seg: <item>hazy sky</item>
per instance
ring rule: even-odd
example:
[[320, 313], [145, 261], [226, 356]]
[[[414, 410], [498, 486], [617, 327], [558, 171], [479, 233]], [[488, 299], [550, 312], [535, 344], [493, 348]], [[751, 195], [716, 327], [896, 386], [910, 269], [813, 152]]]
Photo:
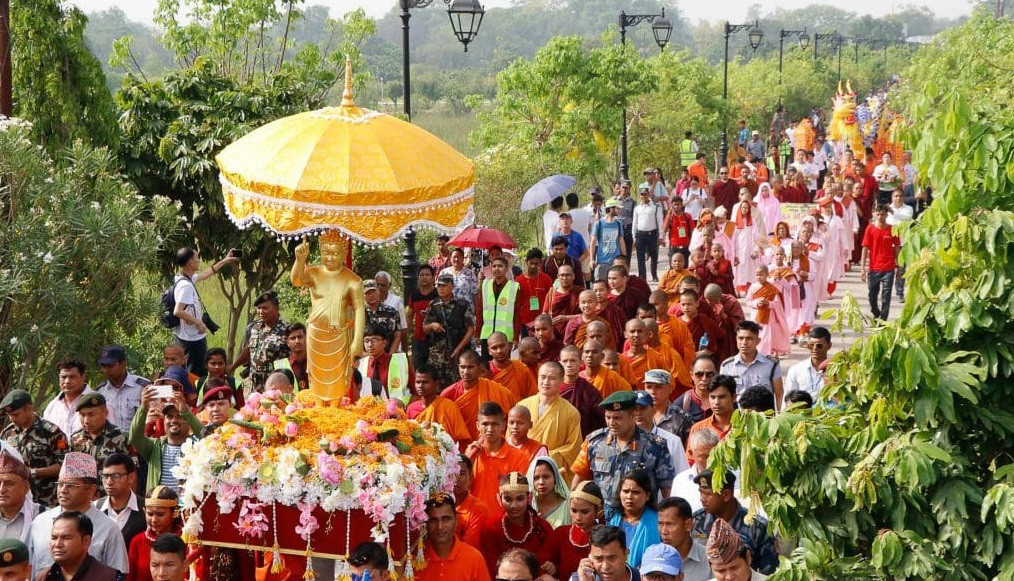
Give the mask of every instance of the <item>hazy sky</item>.
[[[836, 2], [830, 0], [710, 0], [706, 2], [683, 0], [660, 0], [660, 5], [676, 6], [693, 22], [702, 19], [717, 21], [728, 19], [735, 20], [744, 17], [750, 4], [762, 4], [762, 13], [772, 11], [777, 8], [793, 9], [817, 3], [838, 5], [846, 10], [862, 14], [868, 13], [877, 16], [888, 14], [895, 9], [910, 4], [928, 6], [937, 16], [952, 17], [968, 13], [971, 5], [969, 0], [849, 0], [845, 2]], [[120, 6], [131, 19], [150, 22], [156, 0], [68, 0], [88, 12], [100, 10], [113, 6]], [[318, 4], [330, 7], [333, 16], [340, 16], [346, 12], [363, 6], [371, 17], [381, 17], [398, 4], [397, 0], [308, 0], [308, 4]], [[513, 0], [482, 0], [485, 8], [509, 6]], [[434, 2], [439, 7], [440, 0]]]

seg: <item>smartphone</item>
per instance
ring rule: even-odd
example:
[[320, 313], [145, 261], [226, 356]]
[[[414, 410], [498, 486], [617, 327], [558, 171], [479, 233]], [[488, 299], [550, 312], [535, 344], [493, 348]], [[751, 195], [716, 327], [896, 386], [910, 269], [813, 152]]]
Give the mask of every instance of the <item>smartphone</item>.
[[233, 248], [229, 250], [229, 255], [236, 258], [241, 258], [243, 257], [243, 253], [242, 249], [237, 248]]
[[154, 397], [161, 399], [172, 399], [174, 395], [174, 390], [172, 385], [164, 384], [166, 385], [155, 385], [155, 393]]

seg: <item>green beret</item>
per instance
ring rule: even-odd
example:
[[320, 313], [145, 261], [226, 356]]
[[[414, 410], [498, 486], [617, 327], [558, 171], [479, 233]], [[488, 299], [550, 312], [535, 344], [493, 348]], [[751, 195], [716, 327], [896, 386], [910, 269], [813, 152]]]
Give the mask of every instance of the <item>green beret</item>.
[[75, 411], [80, 411], [84, 409], [98, 407], [102, 407], [106, 406], [106, 398], [100, 393], [95, 392], [82, 395], [75, 406]]
[[21, 408], [26, 405], [32, 403], [32, 397], [27, 391], [20, 389], [14, 389], [7, 394], [0, 403], [0, 407], [7, 413], [10, 413]]
[[616, 391], [601, 402], [600, 407], [606, 410], [616, 411], [623, 410], [632, 410], [636, 408], [637, 397], [634, 391]]
[[27, 546], [19, 540], [14, 538], [4, 538], [0, 540], [0, 568], [16, 565], [28, 562], [29, 558], [29, 552]]

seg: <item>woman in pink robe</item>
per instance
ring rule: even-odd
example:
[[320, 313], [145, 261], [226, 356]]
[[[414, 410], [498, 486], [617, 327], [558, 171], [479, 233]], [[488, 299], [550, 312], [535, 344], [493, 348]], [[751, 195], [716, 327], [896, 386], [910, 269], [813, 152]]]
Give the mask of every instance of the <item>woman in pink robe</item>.
[[769, 231], [764, 234], [773, 234], [774, 228], [778, 223], [783, 221], [783, 218], [780, 207], [780, 201], [773, 195], [771, 185], [767, 183], [763, 183], [759, 185], [756, 201], [757, 208], [763, 216], [763, 221]]
[[753, 214], [756, 210], [748, 200], [737, 204], [736, 227], [733, 238], [734, 250], [733, 261], [735, 286], [738, 293], [745, 292], [753, 281], [757, 266], [763, 254], [762, 246], [766, 246], [766, 235], [761, 229]]

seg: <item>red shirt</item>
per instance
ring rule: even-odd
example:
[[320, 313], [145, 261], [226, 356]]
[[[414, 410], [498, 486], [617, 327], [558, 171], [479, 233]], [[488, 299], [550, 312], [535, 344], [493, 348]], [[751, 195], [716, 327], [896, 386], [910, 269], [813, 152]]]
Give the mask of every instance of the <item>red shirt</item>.
[[522, 304], [522, 310], [520, 314], [521, 324], [526, 326], [532, 323], [541, 312], [544, 299], [553, 284], [553, 279], [541, 270], [536, 277], [529, 277], [525, 275], [516, 276], [515, 280], [520, 286], [517, 300]]
[[691, 235], [694, 228], [694, 222], [690, 214], [685, 212], [679, 215], [673, 215], [669, 228], [669, 242], [671, 247], [689, 247]]
[[883, 272], [896, 270], [897, 266], [895, 251], [900, 245], [900, 239], [893, 234], [891, 226], [887, 225], [883, 228], [877, 227], [874, 223], [870, 223], [865, 230], [862, 242], [862, 246], [869, 249], [869, 270], [873, 272]]
[[426, 335], [422, 327], [425, 311], [429, 306], [432, 300], [438, 297], [435, 287], [430, 293], [424, 295], [418, 290], [413, 291], [409, 303], [409, 308], [411, 309], [413, 317], [413, 337], [415, 341], [426, 341]]

